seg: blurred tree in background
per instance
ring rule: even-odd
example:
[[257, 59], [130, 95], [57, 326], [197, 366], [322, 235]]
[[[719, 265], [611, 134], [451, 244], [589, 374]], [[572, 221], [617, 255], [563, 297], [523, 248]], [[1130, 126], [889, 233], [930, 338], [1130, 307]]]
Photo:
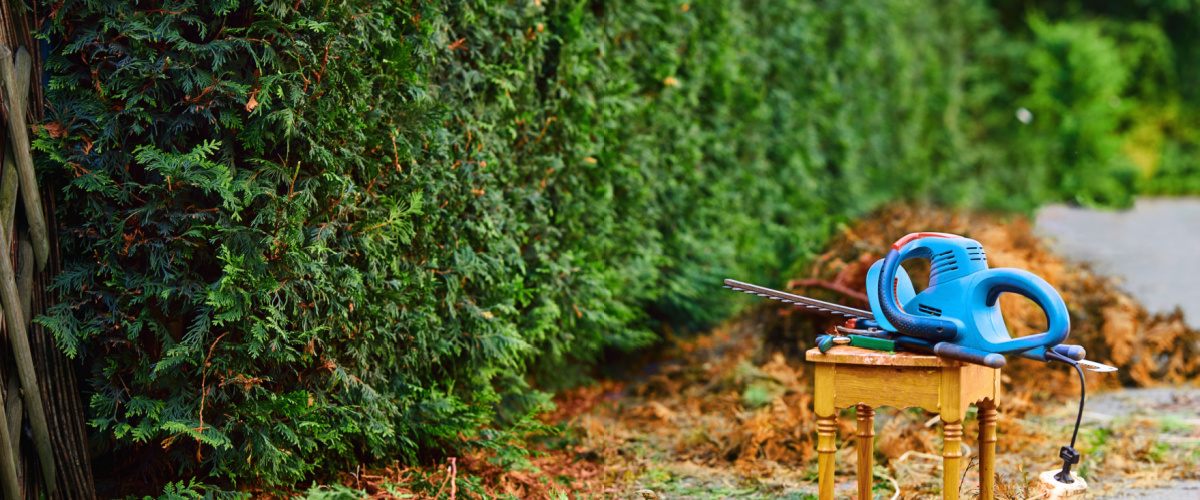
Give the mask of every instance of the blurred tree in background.
[[1051, 200], [1122, 207], [1142, 188], [1168, 194], [1200, 191], [1194, 90], [1180, 84], [1196, 72], [1191, 38], [1200, 15], [1190, 3], [1106, 12], [1061, 5], [964, 2], [735, 2], [692, 5], [684, 1], [208, 2], [169, 0], [157, 5], [92, 0], [62, 4], [45, 26], [52, 48], [48, 119], [37, 132], [43, 181], [59, 190], [64, 272], [54, 284], [63, 302], [38, 320], [52, 329], [61, 347], [89, 367], [92, 433], [112, 493], [136, 479], [158, 492], [166, 481], [191, 476], [224, 488], [290, 487], [357, 463], [396, 457], [412, 463], [473, 449], [490, 449], [505, 466], [524, 461], [524, 436], [546, 430], [531, 416], [548, 404], [548, 392], [584, 380], [597, 359], [650, 345], [664, 326], [694, 329], [725, 317], [739, 306], [717, 286], [729, 275], [770, 284], [796, 272], [841, 222], [893, 200], [1026, 211]]
[[[1005, 43], [1027, 54], [1025, 67], [1037, 73], [1013, 77], [1005, 84], [1011, 94], [1032, 96], [1059, 123], [1043, 141], [1054, 141], [1069, 164], [1083, 159], [1086, 168], [1103, 161], [1124, 172], [1117, 183], [1106, 179], [1081, 180], [1094, 186], [1067, 200], [1081, 203], [1126, 204], [1131, 193], [1188, 194], [1200, 193], [1200, 140], [1196, 109], [1200, 104], [1200, 90], [1193, 84], [1200, 76], [1200, 5], [1190, 0], [1117, 2], [1032, 2], [1021, 0], [994, 0], [997, 19], [1005, 28]], [[1090, 149], [1088, 144], [1100, 146], [1102, 150]]]

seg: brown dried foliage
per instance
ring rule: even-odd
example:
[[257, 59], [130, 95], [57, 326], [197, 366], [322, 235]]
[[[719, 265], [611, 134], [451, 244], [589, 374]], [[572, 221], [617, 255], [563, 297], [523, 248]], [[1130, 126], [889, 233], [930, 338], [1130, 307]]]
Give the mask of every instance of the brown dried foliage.
[[[602, 460], [584, 458], [576, 447], [552, 450], [542, 448], [535, 456], [530, 457], [531, 469], [515, 470], [493, 463], [488, 452], [477, 452], [451, 459], [452, 467], [445, 464], [435, 467], [406, 467], [396, 464], [357, 473], [342, 473], [338, 482], [352, 488], [363, 490], [368, 495], [364, 499], [397, 500], [405, 498], [475, 498], [474, 494], [463, 487], [462, 481], [467, 479], [492, 498], [509, 495], [524, 499], [545, 500], [557, 498], [556, 493], [566, 494], [567, 498], [606, 498], [623, 491], [621, 477], [626, 471], [621, 468], [606, 467]], [[260, 493], [257, 498], [286, 498], [265, 495]], [[452, 482], [458, 483], [457, 489], [449, 487]], [[565, 478], [568, 484], [561, 482]]]

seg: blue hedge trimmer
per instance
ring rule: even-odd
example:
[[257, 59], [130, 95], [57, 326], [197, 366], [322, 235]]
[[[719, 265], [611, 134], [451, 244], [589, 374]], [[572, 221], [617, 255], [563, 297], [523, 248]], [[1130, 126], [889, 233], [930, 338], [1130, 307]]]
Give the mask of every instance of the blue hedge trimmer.
[[[980, 242], [952, 234], [923, 232], [910, 234], [894, 243], [885, 258], [875, 263], [868, 272], [866, 284], [871, 311], [866, 311], [731, 280], [724, 280], [727, 288], [846, 317], [846, 324], [837, 326], [833, 335], [822, 335], [817, 338], [818, 349], [824, 353], [836, 345], [849, 345], [884, 351], [906, 350], [936, 354], [941, 357], [1001, 369], [1006, 363], [1005, 355], [1015, 355], [1044, 362], [1057, 361], [1076, 367], [1081, 381], [1080, 408], [1070, 446], [1064, 446], [1060, 452], [1065, 467], [1055, 478], [1064, 483], [1071, 483], [1070, 466], [1079, 462], [1079, 454], [1073, 449], [1084, 405], [1083, 368], [1101, 372], [1117, 371], [1114, 367], [1086, 360], [1083, 346], [1062, 344], [1070, 332], [1068, 309], [1057, 291], [1043, 279], [1026, 271], [1009, 268], [989, 269], [985, 252]], [[1015, 293], [1030, 299], [1041, 308], [1047, 317], [1048, 329], [1043, 333], [1017, 338], [1010, 337], [997, 301], [1002, 293]], [[930, 260], [929, 286], [918, 295], [901, 263], [914, 257]]]

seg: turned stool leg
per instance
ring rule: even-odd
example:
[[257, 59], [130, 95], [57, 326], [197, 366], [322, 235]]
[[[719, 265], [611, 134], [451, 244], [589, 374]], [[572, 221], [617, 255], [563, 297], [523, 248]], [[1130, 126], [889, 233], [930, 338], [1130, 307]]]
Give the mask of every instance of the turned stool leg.
[[978, 405], [980, 456], [979, 472], [980, 476], [980, 499], [985, 500], [994, 500], [994, 477], [996, 434], [996, 425], [998, 414], [995, 403], [990, 400], [983, 400]]
[[833, 383], [834, 373], [832, 364], [818, 362], [815, 377], [814, 409], [818, 418], [817, 422], [818, 440], [817, 446], [819, 469], [818, 479], [819, 483], [819, 500], [834, 500], [834, 454], [836, 450], [837, 414], [833, 405], [834, 393]]
[[837, 428], [837, 419], [834, 415], [826, 417], [819, 417], [817, 425], [818, 433], [818, 444], [817, 449], [819, 456], [819, 500], [834, 500], [834, 454], [837, 450], [835, 441]]
[[858, 466], [857, 476], [859, 495], [859, 500], [868, 500], [872, 499], [873, 467], [873, 446], [874, 426], [873, 421], [875, 413], [872, 407], [859, 404], [857, 408], [857, 430]]
[[[956, 420], [952, 422], [943, 422], [943, 500], [955, 500], [959, 499], [960, 462], [962, 457], [961, 442], [963, 433], [961, 419], [956, 416]], [[943, 418], [948, 417], [944, 413]]]

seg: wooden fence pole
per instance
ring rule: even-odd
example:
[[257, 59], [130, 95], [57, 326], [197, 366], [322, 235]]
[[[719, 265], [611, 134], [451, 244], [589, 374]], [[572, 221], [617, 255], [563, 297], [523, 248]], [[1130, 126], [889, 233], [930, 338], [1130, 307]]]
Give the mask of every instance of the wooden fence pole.
[[[16, 457], [12, 440], [13, 435], [10, 431], [7, 418], [0, 418], [0, 482], [5, 498], [21, 499], [16, 464]], [[9, 398], [18, 396], [10, 393]]]
[[2, 167], [2, 173], [0, 173], [0, 224], [4, 224], [4, 228], [10, 235], [14, 229], [18, 184], [15, 162], [10, 148], [6, 148], [3, 156]]
[[49, 243], [45, 220], [35, 174], [25, 118], [24, 96], [20, 94], [20, 81], [25, 80], [24, 88], [28, 89], [30, 58], [27, 51], [23, 47], [18, 50], [18, 62], [22, 67], [24, 77], [18, 77], [18, 68], [14, 67], [12, 50], [0, 44], [0, 82], [4, 86], [9, 128], [10, 147], [13, 151], [17, 166], [29, 229], [37, 260], [37, 268], [39, 272], [44, 269], [49, 258]]
[[[26, 324], [17, 287], [8, 244], [0, 244], [0, 301], [3, 307], [9, 335], [25, 395], [25, 402], [32, 427], [35, 442], [48, 492], [52, 493], [55, 486], [55, 466], [48, 426], [26, 329]], [[0, 230], [0, 242], [7, 242], [11, 241], [7, 232]]]

